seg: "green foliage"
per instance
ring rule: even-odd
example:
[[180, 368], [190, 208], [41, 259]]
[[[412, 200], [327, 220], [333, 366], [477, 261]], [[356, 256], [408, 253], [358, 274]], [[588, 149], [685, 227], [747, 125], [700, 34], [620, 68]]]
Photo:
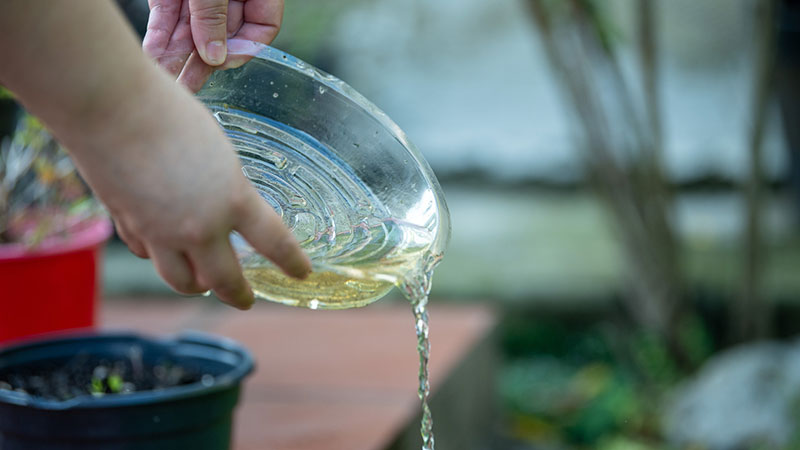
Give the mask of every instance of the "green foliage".
[[[535, 445], [550, 444], [560, 448], [591, 448], [631, 450], [666, 448], [658, 445], [661, 400], [687, 373], [661, 338], [655, 334], [627, 329], [624, 325], [612, 323], [569, 324], [552, 320], [537, 320], [514, 313], [501, 326], [501, 343], [509, 359], [500, 372], [498, 388], [504, 407], [511, 419], [511, 431], [517, 439], [529, 441]], [[701, 364], [713, 351], [711, 336], [699, 315], [681, 325], [682, 344], [693, 364]]]
[[587, 327], [580, 333], [576, 333], [574, 329], [557, 320], [533, 320], [523, 315], [515, 315], [504, 322], [501, 333], [502, 347], [506, 355], [510, 357], [524, 357], [531, 354], [554, 356], [578, 363], [596, 360], [609, 361], [613, 359], [611, 350], [603, 338], [601, 330], [596, 327]]
[[678, 380], [680, 375], [677, 363], [672, 357], [670, 352], [664, 341], [660, 337], [653, 333], [647, 332], [642, 332], [632, 340], [632, 355], [637, 368], [641, 373], [645, 379], [659, 388], [668, 387]]
[[604, 437], [638, 425], [644, 409], [636, 387], [624, 372], [605, 363], [590, 363], [582, 366], [563, 363], [551, 356], [515, 361], [502, 371], [500, 379], [500, 392], [507, 409], [518, 418], [526, 418], [517, 423], [532, 425], [532, 428], [520, 430], [534, 441], [538, 436], [536, 431], [546, 430], [550, 437], [557, 436], [559, 440], [574, 444], [592, 444]]
[[695, 368], [700, 367], [702, 363], [710, 357], [714, 350], [714, 345], [712, 337], [707, 327], [697, 315], [687, 317], [679, 324], [678, 335], [679, 343], [685, 354], [691, 367]]
[[331, 50], [326, 45], [339, 16], [354, 5], [362, 2], [365, 0], [344, 0], [327, 2], [322, 2], [314, 0], [297, 0], [288, 4], [285, 9], [282, 27], [281, 31], [273, 45], [289, 53], [313, 64], [319, 64], [319, 59], [324, 56], [323, 52]]
[[13, 99], [14, 97], [12, 93], [0, 84], [0, 100], [9, 99]]

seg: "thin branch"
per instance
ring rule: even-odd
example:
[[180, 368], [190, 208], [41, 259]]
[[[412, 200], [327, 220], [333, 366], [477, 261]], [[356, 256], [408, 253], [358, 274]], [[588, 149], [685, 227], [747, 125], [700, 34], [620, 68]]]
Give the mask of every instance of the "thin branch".
[[766, 336], [769, 330], [770, 309], [761, 289], [764, 258], [763, 249], [763, 239], [760, 218], [764, 179], [762, 160], [762, 144], [774, 77], [775, 54], [775, 0], [762, 0], [759, 4], [756, 29], [757, 49], [757, 60], [753, 93], [752, 126], [749, 135], [749, 172], [744, 194], [746, 203], [746, 226], [744, 238], [745, 254], [741, 296], [733, 305], [732, 315], [734, 340], [748, 340]]

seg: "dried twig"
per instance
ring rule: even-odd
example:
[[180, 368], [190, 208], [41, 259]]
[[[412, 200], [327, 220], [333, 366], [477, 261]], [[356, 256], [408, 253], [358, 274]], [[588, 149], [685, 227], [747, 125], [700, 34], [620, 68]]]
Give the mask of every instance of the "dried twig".
[[732, 337], [735, 341], [742, 341], [765, 337], [769, 332], [771, 308], [761, 291], [762, 271], [764, 261], [762, 232], [760, 219], [764, 179], [762, 160], [762, 143], [774, 78], [775, 68], [775, 0], [770, 0], [760, 0], [756, 30], [756, 52], [755, 82], [753, 91], [752, 126], [749, 135], [749, 175], [744, 190], [746, 206], [746, 228], [744, 234], [745, 257], [743, 263], [742, 291], [731, 305]]
[[654, 331], [671, 342], [676, 342], [677, 325], [683, 306], [681, 280], [678, 272], [673, 233], [668, 219], [669, 203], [660, 163], [661, 133], [656, 74], [657, 68], [651, 3], [643, 4], [640, 10], [642, 25], [642, 68], [646, 94], [645, 105], [640, 107], [621, 71], [613, 48], [592, 3], [584, 0], [547, 4], [539, 0], [527, 0], [546, 52], [568, 102], [573, 108], [582, 133], [584, 156], [589, 173], [603, 202], [608, 206], [618, 228], [629, 269], [630, 294], [626, 298], [629, 310], [642, 326]]

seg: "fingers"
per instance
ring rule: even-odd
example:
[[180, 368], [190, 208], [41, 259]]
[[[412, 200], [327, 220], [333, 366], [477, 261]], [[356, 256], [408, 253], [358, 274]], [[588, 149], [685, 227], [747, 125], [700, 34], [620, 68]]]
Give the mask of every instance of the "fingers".
[[170, 74], [173, 78], [177, 78], [181, 72], [191, 54], [187, 53], [188, 54], [168, 55], [156, 58], [156, 61], [159, 66]]
[[170, 248], [154, 247], [147, 247], [147, 252], [151, 257], [158, 273], [175, 291], [185, 294], [198, 294], [209, 290], [197, 282], [193, 269], [185, 255], [183, 253]]
[[[188, 0], [184, 1], [168, 0], [149, 0], [151, 11], [143, 46], [145, 53], [157, 61], [158, 65], [194, 92], [200, 89], [215, 68], [222, 69], [239, 67], [252, 58], [247, 55], [228, 56], [227, 37], [235, 37], [266, 44], [272, 43], [280, 28], [284, 6], [284, 0]], [[199, 56], [190, 56], [195, 51]]]
[[284, 5], [284, 0], [251, 0], [244, 3], [243, 18], [243, 24], [236, 34], [237, 38], [247, 39], [265, 44], [271, 43], [275, 38], [279, 32], [282, 21]]
[[236, 257], [227, 236], [220, 236], [206, 245], [192, 250], [190, 255], [195, 271], [196, 277], [200, 284], [213, 290], [222, 301], [237, 308], [245, 310], [250, 308], [254, 301], [253, 294], [243, 275]]
[[130, 251], [135, 255], [146, 260], [149, 256], [145, 246], [122, 226], [120, 224], [116, 219], [113, 220], [117, 234], [126, 244]]
[[189, 57], [184, 66], [177, 79], [179, 83], [185, 85], [191, 92], [195, 93], [200, 90], [213, 72], [215, 68], [205, 63], [197, 52], [193, 52]]
[[228, 20], [228, 0], [189, 0], [190, 22], [193, 41], [203, 61], [208, 65], [215, 66], [221, 65], [225, 61], [227, 54], [226, 44]]
[[309, 259], [301, 249], [294, 237], [277, 214], [252, 188], [241, 213], [237, 215], [238, 221], [235, 225], [235, 229], [260, 253], [269, 259], [284, 271], [287, 275], [301, 279], [306, 278], [311, 271], [311, 265]]
[[142, 44], [145, 54], [155, 60], [160, 67], [166, 71], [173, 77], [178, 77], [187, 59], [194, 48], [189, 21], [189, 7], [183, 2], [172, 0], [149, 0], [151, 10], [146, 33]]
[[[271, 43], [279, 32], [282, 20], [284, 5], [283, 0], [254, 0], [246, 1], [232, 0], [229, 7], [228, 30], [228, 36], [244, 40], [267, 44]], [[225, 69], [238, 68], [250, 60], [252, 56], [243, 54], [233, 55], [229, 55], [222, 68]]]
[[181, 6], [180, 2], [165, 0], [149, 0], [150, 13], [145, 36], [143, 40], [143, 49], [148, 56], [155, 58], [159, 56], [166, 50], [180, 15]]

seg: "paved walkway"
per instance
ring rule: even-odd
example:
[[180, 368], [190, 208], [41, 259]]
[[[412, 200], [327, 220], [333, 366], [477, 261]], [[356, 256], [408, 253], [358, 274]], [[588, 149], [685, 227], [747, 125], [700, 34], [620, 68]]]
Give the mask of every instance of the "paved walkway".
[[[416, 391], [417, 358], [411, 311], [406, 304], [376, 304], [366, 308], [342, 311], [312, 311], [259, 302], [251, 311], [241, 312], [218, 304], [213, 299], [142, 299], [128, 298], [106, 301], [103, 310], [102, 322], [106, 328], [127, 329], [150, 333], [169, 333], [192, 329], [217, 333], [238, 340], [251, 350], [257, 362], [256, 372], [247, 380], [236, 417], [235, 450], [332, 450], [380, 450], [392, 443], [420, 413]], [[431, 372], [433, 392], [440, 388], [451, 373], [468, 355], [472, 347], [485, 338], [494, 326], [494, 316], [484, 307], [433, 306], [430, 311], [432, 350]]]

